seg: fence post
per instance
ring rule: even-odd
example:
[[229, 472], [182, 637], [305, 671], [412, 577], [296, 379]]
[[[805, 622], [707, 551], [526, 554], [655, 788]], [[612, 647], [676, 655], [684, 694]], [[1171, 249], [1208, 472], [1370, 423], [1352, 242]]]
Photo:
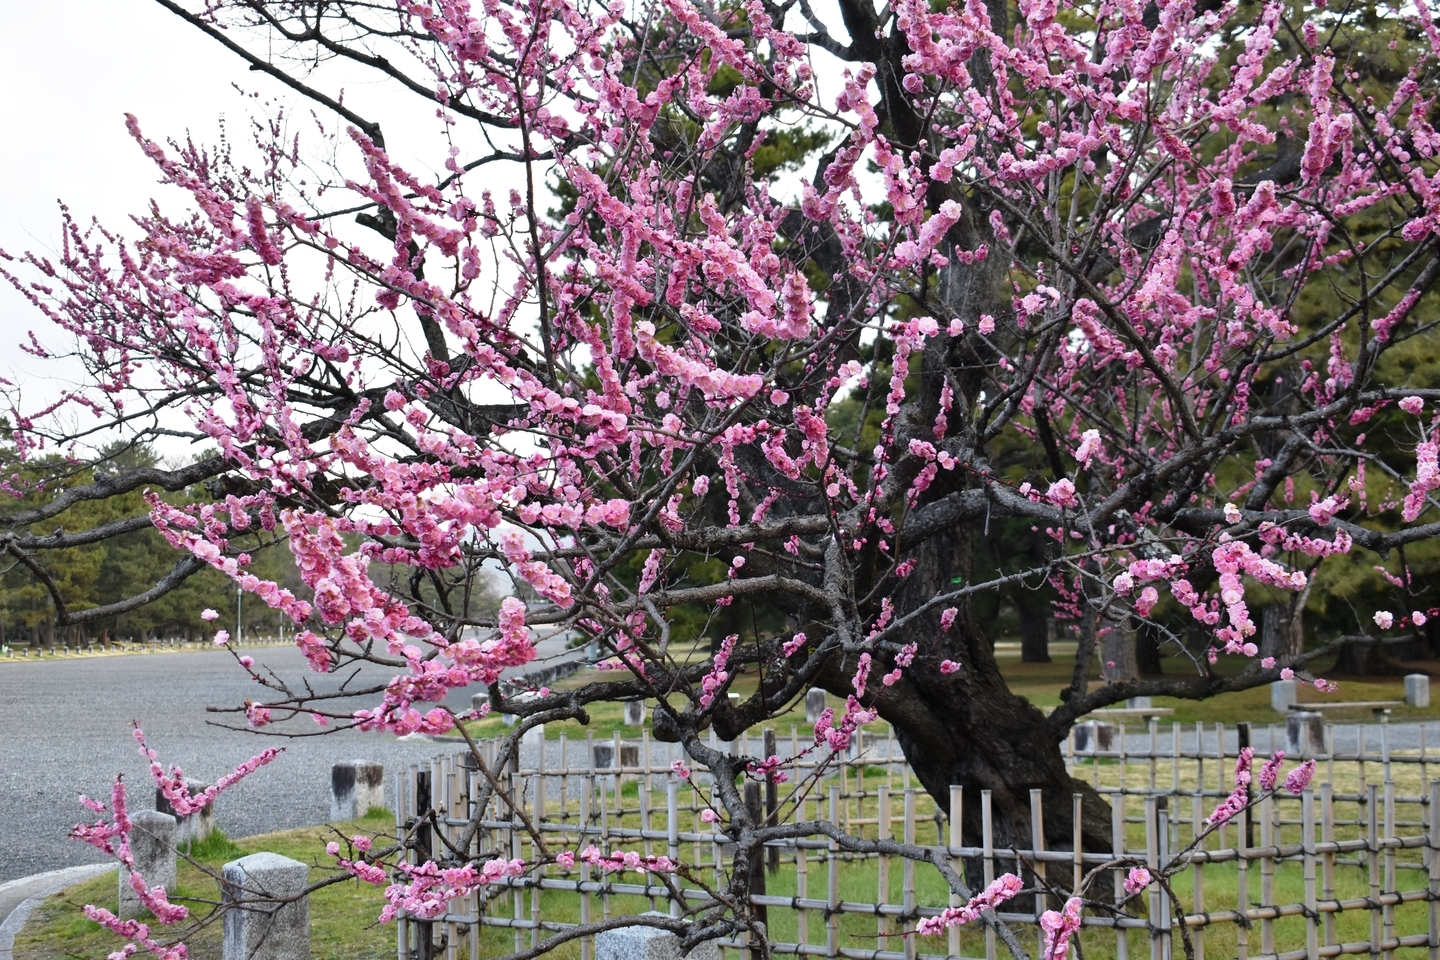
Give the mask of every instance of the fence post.
[[1428, 887], [1430, 895], [1429, 924], [1429, 960], [1440, 960], [1440, 778], [1430, 784], [1428, 817], [1427, 844], [1429, 859]]
[[[776, 826], [778, 822], [778, 789], [773, 771], [767, 773], [765, 785], [765, 822], [767, 826]], [[776, 732], [774, 728], [766, 727], [763, 731], [762, 745], [765, 759], [778, 755]], [[780, 847], [772, 846], [767, 849], [767, 867], [770, 873], [778, 873], [780, 866]]]
[[[949, 807], [949, 830], [950, 866], [958, 874], [963, 875], [962, 859], [956, 854], [957, 849], [963, 846], [963, 786], [951, 784], [950, 788]], [[958, 957], [960, 950], [960, 931], [958, 926], [951, 926], [947, 932], [947, 946], [950, 957]], [[962, 905], [961, 898], [952, 891], [949, 901], [951, 908]]]
[[[1393, 893], [1399, 891], [1396, 875], [1396, 849], [1389, 841], [1398, 835], [1395, 820], [1395, 782], [1387, 777], [1384, 785], [1383, 834], [1385, 841], [1383, 888], [1385, 892]], [[1395, 936], [1394, 904], [1386, 904], [1382, 910], [1383, 934], [1387, 941]]]
[[[1335, 838], [1333, 801], [1333, 777], [1321, 784], [1320, 800], [1321, 804], [1321, 842], [1327, 846], [1327, 850], [1321, 858], [1322, 897], [1328, 900], [1335, 898], [1334, 881], [1334, 869], [1336, 854], [1328, 848]], [[1334, 911], [1326, 911], [1323, 922], [1325, 945], [1330, 946], [1336, 942], [1335, 915]]]
[[[747, 876], [749, 893], [751, 898], [750, 911], [755, 920], [764, 925], [768, 935], [768, 906], [754, 903], [753, 896], [766, 894], [766, 849], [762, 847], [751, 851], [747, 865]], [[744, 786], [744, 802], [751, 821], [758, 825], [763, 821], [761, 784], [747, 780]], [[765, 952], [762, 945], [752, 939], [749, 953], [752, 960], [764, 960]], [[754, 936], [747, 932], [747, 938]]]
[[[878, 786], [877, 797], [877, 839], [882, 841], [892, 839], [893, 823], [890, 790], [887, 784]], [[888, 854], [880, 853], [877, 858], [876, 869], [877, 891], [877, 904], [889, 903], [890, 889], [890, 858]], [[877, 918], [877, 935], [882, 945], [893, 930], [893, 925], [886, 914], [880, 913]]]
[[[995, 878], [993, 842], [992, 795], [990, 790], [981, 790], [983, 876], [983, 883], [986, 889]], [[987, 960], [996, 960], [996, 935], [993, 927], [987, 924], [985, 934], [986, 956]]]
[[[839, 889], [839, 864], [837, 843], [832, 838], [827, 845], [827, 912], [826, 917], [827, 939], [827, 957], [834, 958], [838, 956], [838, 935], [840, 894]], [[840, 804], [840, 785], [831, 783], [828, 796], [828, 810], [830, 822], [837, 824]]]
[[[1157, 872], [1160, 865], [1158, 833], [1159, 807], [1159, 798], [1153, 794], [1144, 798], [1145, 861], [1147, 867], [1153, 873]], [[1161, 892], [1156, 884], [1152, 884], [1147, 889], [1150, 955], [1153, 960], [1163, 960], [1160, 936], [1160, 900]], [[1124, 898], [1123, 888], [1117, 892], [1117, 898]]]
[[[1204, 917], [1206, 913], [1204, 895], [1204, 860], [1191, 860], [1193, 907], [1195, 913]], [[1192, 840], [1199, 839], [1204, 830], [1204, 812], [1203, 781], [1197, 780], [1197, 788], [1192, 800]], [[1196, 960], [1204, 960], [1204, 941], [1205, 925], [1199, 925], [1192, 931], [1191, 938]], [[1204, 851], [1204, 842], [1197, 847], [1197, 851]], [[1197, 756], [1199, 752], [1200, 739], [1197, 735]], [[1184, 923], [1183, 915], [1179, 922]]]
[[1304, 863], [1304, 891], [1306, 910], [1306, 948], [1309, 956], [1318, 956], [1319, 937], [1315, 837], [1314, 792], [1308, 789], [1302, 795], [1302, 836]]
[[[1125, 857], [1125, 833], [1126, 829], [1125, 806], [1125, 793], [1118, 793], [1113, 796], [1112, 805], [1112, 855], [1116, 858]], [[1128, 933], [1125, 928], [1116, 926], [1116, 960], [1128, 960]], [[1116, 903], [1124, 899], [1123, 880], [1125, 870], [1112, 871], [1113, 893]]]
[[[1274, 835], [1273, 794], [1265, 794], [1258, 805], [1261, 831], [1261, 859], [1260, 863], [1261, 881], [1261, 906], [1268, 908], [1275, 904], [1274, 887], [1275, 861], [1272, 846], [1277, 842]], [[1264, 954], [1275, 953], [1274, 920], [1268, 916], [1261, 918], [1261, 949]]]
[[1378, 784], [1367, 784], [1367, 854], [1369, 873], [1369, 896], [1371, 902], [1368, 906], [1370, 919], [1370, 951], [1372, 955], [1380, 953], [1381, 927], [1381, 916], [1378, 906], [1381, 889], [1379, 866], [1379, 830], [1378, 805]]
[[[666, 783], [667, 855], [674, 863], [679, 860], [679, 807], [678, 800], [679, 782], [670, 778]], [[683, 905], [681, 901], [671, 898], [669, 906], [670, 917], [680, 917], [683, 912]], [[683, 882], [677, 875], [674, 879], [677, 889], [683, 890]]]
[[[590, 810], [594, 786], [594, 775], [584, 778], [584, 785], [579, 800], [579, 831], [576, 845], [578, 850], [586, 846], [586, 836], [589, 830]], [[579, 868], [581, 888], [580, 909], [580, 921], [581, 925], [591, 923], [592, 895], [590, 890], [591, 872], [590, 865], [582, 861], [577, 864]], [[581, 960], [594, 960], [594, 938], [591, 936], [581, 937]], [[593, 772], [593, 733], [588, 733], [586, 746], [590, 767]]]
[[1046, 875], [1045, 865], [1039, 856], [1044, 848], [1042, 793], [1040, 789], [1033, 788], [1029, 791], [1031, 824], [1031, 836], [1033, 869], [1037, 891], [1034, 898], [1033, 911], [1036, 919], [1038, 944], [1037, 955], [1044, 956], [1044, 940], [1043, 931], [1039, 926], [1039, 920], [1048, 905], [1044, 882]]
[[[917, 902], [915, 869], [916, 865], [914, 860], [907, 858], [903, 861], [903, 884], [902, 901], [905, 911], [905, 919], [912, 931]], [[908, 845], [914, 845], [916, 841], [915, 832], [915, 789], [907, 787], [904, 794], [904, 824], [903, 841]], [[916, 960], [916, 937], [913, 933], [903, 938], [903, 950], [907, 960]]]

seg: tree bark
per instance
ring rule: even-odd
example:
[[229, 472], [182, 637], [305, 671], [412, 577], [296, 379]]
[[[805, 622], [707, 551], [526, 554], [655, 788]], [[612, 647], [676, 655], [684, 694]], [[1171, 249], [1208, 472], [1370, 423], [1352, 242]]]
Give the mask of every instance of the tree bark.
[[[939, 608], [913, 618], [901, 640], [916, 642], [920, 653], [895, 686], [883, 688], [875, 706], [891, 724], [916, 777], [942, 810], [949, 810], [951, 786], [964, 788], [961, 825], [966, 844], [978, 844], [982, 837], [982, 791], [990, 791], [994, 848], [999, 851], [1032, 847], [1030, 790], [1041, 791], [1043, 830], [1048, 849], [1073, 850], [1073, 796], [1082, 794], [1082, 844], [1091, 851], [1111, 850], [1110, 806], [1091, 786], [1068, 775], [1060, 747], [1060, 738], [1038, 708], [1009, 689], [993, 653], [968, 604], [961, 602], [950, 630], [941, 630]], [[894, 594], [898, 614], [915, 610], [959, 576], [969, 577], [973, 544], [969, 531], [958, 529], [935, 535], [915, 549], [916, 567]], [[820, 679], [836, 695], [848, 695], [856, 661], [830, 663]], [[940, 665], [945, 659], [961, 665], [958, 671], [943, 674]], [[973, 884], [979, 879], [972, 871], [968, 879]], [[1013, 863], [998, 869], [1016, 869]]]
[[1052, 661], [1048, 652], [1050, 620], [1043, 604], [1029, 595], [1022, 595], [1016, 604], [1019, 616], [1021, 647], [1021, 661], [1028, 663], [1047, 663]]
[[1160, 632], [1152, 623], [1146, 622], [1141, 624], [1135, 639], [1136, 665], [1139, 676], [1146, 677], [1163, 677], [1163, 666], [1160, 645]]
[[1113, 625], [1107, 634], [1101, 639], [1101, 648], [1104, 667], [1104, 676], [1107, 682], [1113, 682], [1138, 678], [1139, 672], [1136, 660], [1135, 634], [1128, 621]]

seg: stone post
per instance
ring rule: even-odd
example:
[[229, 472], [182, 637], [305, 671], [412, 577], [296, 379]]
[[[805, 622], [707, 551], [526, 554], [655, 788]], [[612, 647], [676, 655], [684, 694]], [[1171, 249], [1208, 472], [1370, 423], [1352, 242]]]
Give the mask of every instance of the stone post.
[[[214, 802], [186, 816], [179, 816], [161, 791], [157, 786], [155, 801], [155, 810], [176, 817], [177, 825], [175, 839], [176, 844], [181, 846], [205, 840], [214, 831]], [[193, 796], [208, 789], [210, 785], [196, 779], [186, 778], [185, 785], [188, 792]]]
[[823, 689], [813, 688], [807, 692], [805, 700], [805, 708], [806, 722], [812, 724], [818, 721], [826, 706], [826, 693]]
[[1271, 708], [1282, 715], [1288, 713], [1289, 705], [1297, 702], [1296, 682], [1294, 679], [1286, 680], [1276, 680], [1270, 684], [1271, 700]]
[[1286, 755], [1293, 759], [1305, 759], [1317, 757], [1325, 752], [1325, 724], [1323, 714], [1319, 712], [1301, 711], [1289, 711], [1286, 722]]
[[1425, 674], [1412, 674], [1404, 676], [1404, 698], [1407, 705], [1419, 708], [1428, 708], [1430, 703], [1429, 676]]
[[362, 818], [371, 808], [384, 808], [384, 764], [360, 760], [336, 763], [332, 768], [330, 821], [352, 820]]
[[307, 960], [311, 957], [308, 896], [299, 896], [308, 883], [308, 868], [304, 863], [273, 853], [261, 852], [225, 864], [222, 871], [223, 882], [222, 905], [224, 914], [223, 960]]
[[629, 701], [624, 704], [624, 711], [625, 723], [630, 726], [639, 726], [644, 724], [646, 712], [644, 701]]
[[[142, 810], [131, 814], [130, 850], [134, 860], [134, 868], [141, 876], [147, 888], [162, 886], [169, 892], [174, 891], [176, 880], [176, 821], [174, 817], [163, 813]], [[118, 884], [119, 902], [118, 916], [123, 919], [133, 918], [146, 911], [132, 886], [129, 871], [121, 867]]]
[[[681, 960], [681, 937], [666, 930], [644, 926], [631, 926], [601, 932], [595, 936], [595, 960]], [[687, 956], [692, 960], [719, 960], [719, 951], [712, 940], [695, 946]], [[662, 913], [651, 912], [639, 916], [668, 916]]]

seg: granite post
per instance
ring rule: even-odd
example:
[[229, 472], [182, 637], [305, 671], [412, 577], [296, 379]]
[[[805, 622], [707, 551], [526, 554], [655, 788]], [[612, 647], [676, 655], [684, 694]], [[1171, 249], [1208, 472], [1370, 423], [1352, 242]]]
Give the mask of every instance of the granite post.
[[[174, 891], [176, 880], [176, 820], [173, 816], [155, 811], [141, 810], [130, 815], [132, 827], [129, 840], [135, 871], [139, 873], [147, 888], [162, 886], [169, 892]], [[145, 910], [138, 895], [131, 885], [130, 872], [122, 868], [119, 872], [118, 890], [119, 896], [118, 916], [123, 920], [139, 916]]]
[[335, 764], [332, 768], [330, 820], [334, 821], [360, 819], [371, 809], [384, 807], [384, 766], [380, 763], [361, 760], [354, 760]]
[[304, 863], [273, 853], [261, 852], [226, 863], [222, 871], [223, 882], [222, 905], [224, 915], [223, 960], [309, 960], [311, 955], [308, 897], [301, 895], [308, 882], [308, 868]]
[[812, 724], [818, 721], [826, 706], [826, 694], [823, 689], [813, 688], [807, 692], [805, 700], [805, 708], [806, 722]]
[[[181, 846], [205, 840], [214, 830], [214, 803], [209, 803], [201, 809], [184, 816], [179, 815], [172, 807], [161, 789], [156, 788], [155, 810], [175, 817], [177, 823], [175, 838], [176, 844]], [[186, 778], [184, 782], [186, 789], [192, 797], [208, 789], [210, 785], [196, 779]]]
[[[595, 936], [595, 960], [681, 960], [681, 938], [670, 931], [648, 926], [629, 926], [601, 932]], [[719, 951], [713, 941], [707, 941], [694, 947], [688, 955], [691, 960], [719, 960]], [[651, 912], [639, 916], [669, 917], [665, 913]]]
[[1430, 703], [1429, 676], [1425, 674], [1412, 674], [1404, 676], [1404, 699], [1407, 705], [1419, 708], [1428, 708]]
[[1296, 681], [1292, 679], [1286, 680], [1282, 679], [1270, 683], [1271, 703], [1272, 709], [1281, 714], [1287, 714], [1290, 705], [1297, 702], [1297, 694]]

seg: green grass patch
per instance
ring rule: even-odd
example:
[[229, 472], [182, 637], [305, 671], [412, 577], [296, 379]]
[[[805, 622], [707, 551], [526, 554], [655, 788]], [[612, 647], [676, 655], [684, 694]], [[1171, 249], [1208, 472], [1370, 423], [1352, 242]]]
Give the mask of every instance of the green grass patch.
[[[191, 909], [191, 920], [170, 929], [152, 923], [151, 936], [164, 943], [184, 939], [194, 960], [219, 960], [222, 954], [222, 925], [213, 907], [219, 902], [219, 886], [215, 878], [224, 863], [248, 854], [265, 851], [282, 854], [310, 865], [312, 882], [333, 873], [333, 861], [323, 853], [326, 842], [363, 833], [370, 836], [394, 835], [394, 815], [387, 810], [374, 810], [358, 821], [267, 834], [231, 841], [218, 831], [190, 849], [190, 862], [182, 857], [178, 864], [176, 889], [171, 899]], [[124, 941], [82, 915], [83, 905], [91, 904], [115, 911], [119, 900], [116, 874], [108, 872], [50, 897], [32, 913], [14, 941], [15, 960], [70, 960], [77, 957], [103, 957], [122, 947]], [[375, 923], [383, 902], [380, 889], [352, 880], [323, 888], [310, 896], [312, 958], [316, 960], [390, 960], [395, 952], [395, 927]]]

